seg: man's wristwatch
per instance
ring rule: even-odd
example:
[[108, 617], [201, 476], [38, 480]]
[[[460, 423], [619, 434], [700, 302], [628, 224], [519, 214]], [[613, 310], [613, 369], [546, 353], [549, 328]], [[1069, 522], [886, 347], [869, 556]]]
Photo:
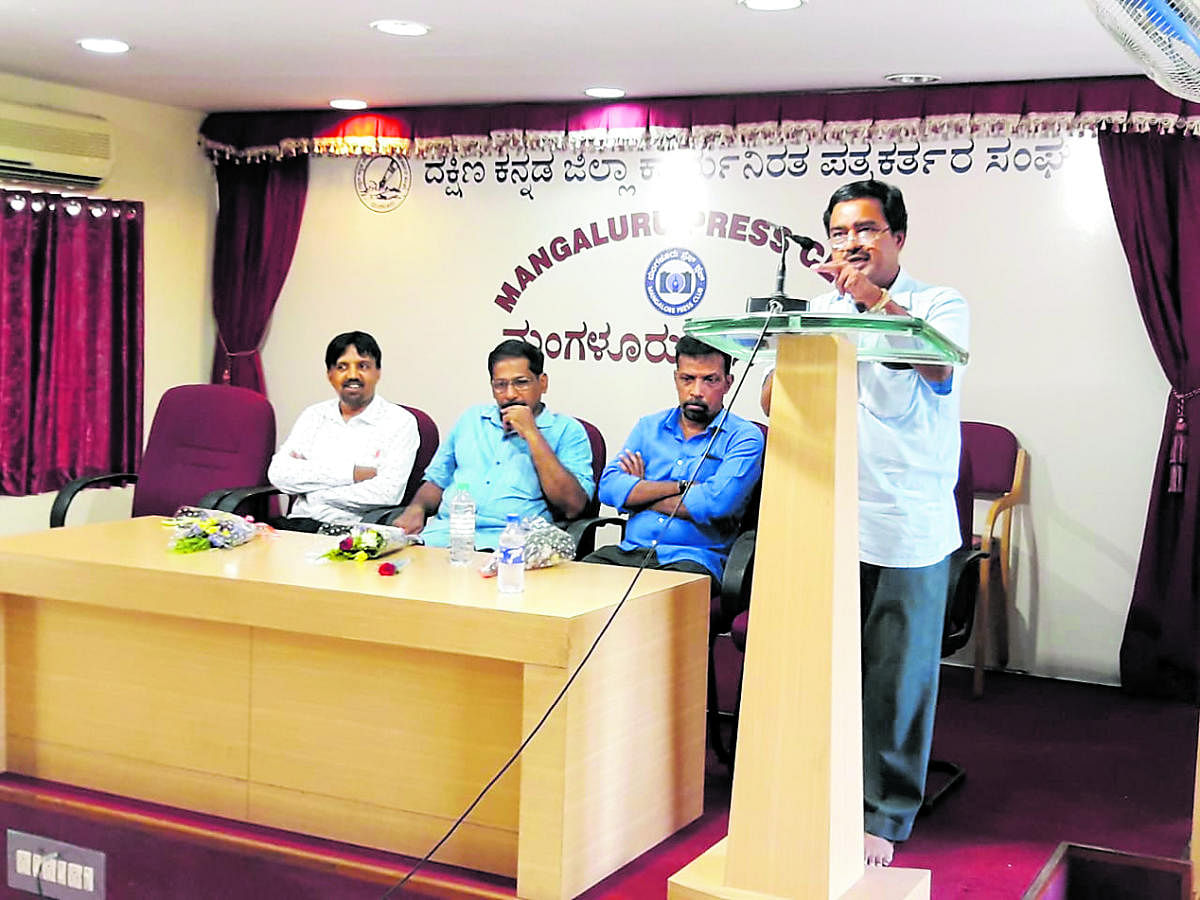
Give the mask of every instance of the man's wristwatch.
[[677, 484], [678, 492], [681, 495], [685, 494], [690, 486], [690, 482], [686, 479], [680, 479]]
[[890, 301], [890, 294], [886, 289], [882, 289], [880, 299], [865, 311], [869, 313], [877, 313], [882, 311]]

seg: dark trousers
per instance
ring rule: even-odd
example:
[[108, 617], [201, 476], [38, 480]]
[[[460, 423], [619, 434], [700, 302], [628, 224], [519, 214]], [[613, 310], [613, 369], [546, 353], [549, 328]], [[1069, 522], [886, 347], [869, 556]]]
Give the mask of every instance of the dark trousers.
[[267, 524], [276, 529], [281, 530], [305, 533], [317, 533], [335, 536], [349, 533], [349, 526], [328, 524], [308, 517], [295, 517], [280, 516], [268, 518]]
[[862, 640], [863, 744], [865, 831], [892, 841], [907, 840], [922, 802], [934, 724], [949, 571], [948, 558], [932, 566], [917, 568], [886, 568], [860, 562]]
[[613, 544], [601, 548], [584, 557], [581, 562], [600, 563], [630, 567], [639, 567], [646, 559], [645, 568], [684, 572], [709, 576], [711, 582], [710, 593], [714, 595], [720, 592], [720, 579], [706, 567], [692, 560], [679, 560], [664, 564], [659, 561], [656, 550], [650, 550], [648, 560], [646, 548], [623, 550], [619, 545]]

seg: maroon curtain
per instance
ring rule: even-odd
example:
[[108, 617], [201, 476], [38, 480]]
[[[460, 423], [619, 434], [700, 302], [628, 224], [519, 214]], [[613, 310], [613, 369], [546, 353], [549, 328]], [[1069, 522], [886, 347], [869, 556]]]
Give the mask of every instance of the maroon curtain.
[[142, 446], [143, 252], [144, 209], [141, 203], [77, 198], [18, 190], [0, 191], [0, 494], [23, 495], [55, 490], [74, 477], [137, 469]]
[[300, 156], [260, 162], [222, 161], [216, 165], [219, 196], [213, 267], [213, 307], [218, 331], [211, 380], [249, 388], [265, 394], [265, 383], [258, 349], [293, 258], [304, 210], [308, 179], [308, 157]]
[[1101, 132], [1100, 149], [1112, 205], [1142, 315], [1151, 343], [1172, 388], [1167, 400], [1164, 424], [1135, 585], [1120, 654], [1121, 683], [1132, 691], [1196, 701], [1200, 663], [1200, 365], [1200, 140], [1173, 134], [1116, 134]]

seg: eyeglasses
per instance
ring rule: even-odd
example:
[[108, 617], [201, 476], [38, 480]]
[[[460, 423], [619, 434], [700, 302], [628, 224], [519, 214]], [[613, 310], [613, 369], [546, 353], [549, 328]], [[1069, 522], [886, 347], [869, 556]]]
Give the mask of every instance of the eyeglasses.
[[535, 380], [527, 377], [520, 377], [510, 380], [491, 380], [491, 386], [494, 393], [503, 393], [507, 391], [510, 386], [519, 393], [523, 393], [531, 388]]
[[830, 245], [836, 249], [842, 249], [850, 243], [852, 234], [859, 243], [865, 245], [872, 245], [891, 229], [887, 227], [882, 228], [870, 223], [866, 223], [847, 230], [839, 229], [831, 230], [828, 236]]

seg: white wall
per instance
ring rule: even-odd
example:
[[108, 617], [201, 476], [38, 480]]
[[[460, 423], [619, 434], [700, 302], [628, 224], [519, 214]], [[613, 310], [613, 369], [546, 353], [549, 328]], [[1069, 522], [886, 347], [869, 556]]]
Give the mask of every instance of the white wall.
[[[145, 291], [145, 430], [163, 392], [175, 384], [208, 381], [214, 335], [210, 299], [212, 239], [216, 203], [214, 178], [196, 140], [203, 113], [143, 102], [0, 72], [0, 96], [2, 100], [101, 115], [112, 123], [115, 137], [115, 162], [110, 178], [90, 195], [139, 200], [145, 204], [146, 225], [144, 255]], [[17, 498], [0, 497], [0, 533], [13, 533], [46, 528], [52, 495]], [[131, 491], [124, 489], [85, 492], [73, 504], [70, 522], [128, 516]]]
[[[963, 416], [1012, 427], [1032, 456], [1031, 505], [1019, 519], [1011, 666], [1036, 672], [1112, 683], [1117, 677], [1117, 653], [1133, 581], [1167, 385], [1149, 348], [1112, 218], [1094, 139], [1077, 139], [1054, 164], [1000, 172], [982, 140], [966, 174], [951, 173], [943, 156], [930, 173], [892, 177], [909, 199], [910, 233], [902, 261], [920, 279], [957, 286], [972, 304], [972, 362], [964, 381]], [[652, 153], [603, 154], [627, 163], [624, 181], [565, 180], [564, 154], [558, 154], [549, 183], [498, 184], [492, 159], [482, 183], [466, 182], [460, 198], [426, 181], [423, 163], [412, 163], [412, 192], [397, 210], [371, 213], [355, 197], [353, 160], [315, 159], [298, 251], [265, 344], [264, 363], [282, 437], [304, 405], [330, 395], [321, 360], [326, 341], [338, 331], [359, 328], [375, 333], [385, 352], [381, 390], [391, 400], [422, 406], [446, 432], [466, 404], [489, 401], [484, 358], [504, 330], [529, 323], [543, 333], [611, 324], [614, 335], [681, 329], [679, 322], [650, 307], [641, 281], [652, 256], [665, 247], [684, 246], [701, 256], [709, 275], [708, 291], [695, 315], [737, 313], [748, 294], [766, 294], [774, 285], [775, 257], [765, 248], [691, 233], [613, 242], [557, 263], [528, 286], [511, 315], [492, 302], [503, 281], [514, 281], [513, 267], [557, 235], [638, 210], [694, 208], [765, 217], [819, 237], [821, 212], [831, 190], [849, 177], [820, 174], [823, 148], [812, 147], [803, 177], [743, 177], [741, 160], [704, 178], [691, 154], [671, 155], [673, 175], [642, 179], [638, 162]], [[610, 456], [638, 416], [674, 403], [669, 366], [589, 357], [549, 359], [550, 404], [596, 422], [608, 440]], [[825, 284], [793, 259], [789, 287], [792, 294], [815, 295]], [[756, 419], [760, 371], [755, 371], [735, 410]], [[1024, 162], [1052, 159], [1035, 144], [1013, 143], [1030, 151]]]

